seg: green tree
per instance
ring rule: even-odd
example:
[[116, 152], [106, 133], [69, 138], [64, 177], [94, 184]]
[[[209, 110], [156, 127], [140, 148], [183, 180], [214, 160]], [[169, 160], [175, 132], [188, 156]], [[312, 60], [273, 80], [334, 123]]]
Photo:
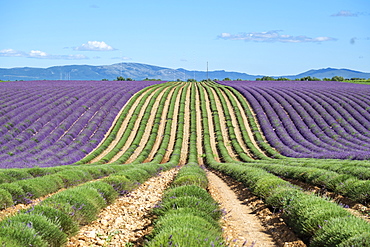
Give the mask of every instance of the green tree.
[[331, 81], [344, 81], [344, 78], [340, 76], [336, 76], [332, 77]]
[[187, 82], [198, 82], [194, 79], [187, 79]]

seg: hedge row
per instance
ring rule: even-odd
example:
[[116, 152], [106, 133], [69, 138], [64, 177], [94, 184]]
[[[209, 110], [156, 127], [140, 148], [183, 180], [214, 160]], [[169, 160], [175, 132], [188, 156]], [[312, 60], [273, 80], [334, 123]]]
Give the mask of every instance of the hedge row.
[[364, 220], [354, 216], [349, 212], [340, 206], [327, 200], [312, 194], [308, 194], [293, 185], [262, 169], [240, 164], [222, 163], [213, 162], [209, 164], [212, 168], [222, 172], [245, 184], [251, 191], [265, 200], [271, 206], [283, 210], [283, 216], [288, 224], [300, 235], [302, 239], [309, 239], [309, 246], [337, 246], [345, 243], [351, 239], [353, 245], [361, 243], [365, 235], [370, 232], [370, 224]]
[[69, 169], [61, 169], [61, 171], [51, 174], [38, 177], [35, 177], [23, 180], [17, 180], [13, 182], [0, 184], [0, 210], [20, 203], [27, 204], [31, 202], [31, 200], [56, 192], [62, 188], [66, 188], [80, 184], [89, 181], [107, 176], [114, 173], [132, 168], [134, 166], [110, 165], [101, 165], [97, 166], [70, 166]]
[[332, 171], [330, 171], [313, 167], [306, 167], [272, 164], [248, 163], [248, 165], [261, 168], [267, 171], [286, 178], [290, 178], [326, 188], [339, 194], [347, 197], [355, 201], [360, 202], [366, 204], [370, 202], [370, 180], [361, 180], [351, 175], [346, 174], [342, 174]]
[[218, 204], [214, 200], [206, 190], [208, 182], [205, 172], [197, 164], [191, 163], [183, 167], [177, 175], [170, 188], [165, 191], [162, 201], [157, 207], [153, 209], [153, 214], [158, 217], [154, 224], [154, 229], [148, 237], [148, 241], [145, 246], [208, 246], [226, 246], [222, 238], [222, 232], [219, 224], [219, 220], [222, 214]]
[[18, 214], [8, 217], [0, 222], [0, 246], [36, 246], [40, 247], [47, 246], [62, 246], [67, 242], [67, 238], [74, 235], [78, 232], [79, 227], [95, 220], [100, 210], [113, 202], [119, 194], [124, 194], [130, 191], [150, 177], [156, 174], [159, 170], [172, 168], [170, 164], [160, 165], [145, 165], [143, 164], [117, 173], [98, 181], [91, 182], [62, 191], [44, 200], [38, 205], [26, 210], [21, 210]]

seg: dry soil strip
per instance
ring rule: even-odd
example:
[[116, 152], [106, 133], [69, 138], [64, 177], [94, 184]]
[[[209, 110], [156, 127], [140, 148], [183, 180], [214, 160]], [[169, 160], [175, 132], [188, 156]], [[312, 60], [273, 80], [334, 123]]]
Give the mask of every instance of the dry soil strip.
[[172, 90], [168, 87], [166, 88], [160, 92], [157, 99], [153, 105], [152, 111], [147, 123], [140, 123], [142, 124], [146, 124], [145, 132], [144, 133], [140, 141], [139, 145], [134, 152], [130, 157], [125, 163], [130, 163], [134, 161], [144, 149], [147, 142], [151, 134], [154, 123], [155, 118], [158, 108], [160, 101], [167, 89], [168, 90]]
[[162, 161], [162, 163], [165, 163], [169, 161], [170, 157], [171, 153], [172, 154], [175, 143], [177, 128], [178, 115], [179, 111], [179, 107], [182, 91], [183, 89], [184, 91], [184, 86], [181, 86], [181, 88], [176, 96], [177, 97], [175, 103], [173, 116], [172, 121], [170, 138], [168, 148], [167, 146], [167, 150]]
[[[261, 153], [266, 154], [259, 146], [256, 141], [253, 134], [249, 124], [248, 118], [245, 113], [241, 104], [238, 99], [234, 94], [235, 93], [231, 92], [232, 96], [235, 100], [239, 108], [247, 130], [251, 141], [253, 144]], [[268, 143], [264, 135], [258, 122], [258, 120], [257, 116], [253, 110], [253, 109], [245, 97], [245, 102], [253, 116], [254, 119], [261, 134], [262, 138], [263, 138], [265, 143]], [[275, 150], [277, 150], [275, 148], [271, 147], [272, 148]]]
[[38, 204], [47, 198], [66, 189], [67, 188], [63, 188], [55, 192], [50, 194], [43, 197], [40, 197], [32, 200], [31, 203], [27, 204], [17, 204], [10, 207], [4, 209], [0, 211], [0, 221], [7, 217], [11, 216], [15, 214], [20, 210], [25, 209], [27, 209]]
[[199, 89], [198, 84], [194, 84], [196, 85], [196, 99], [195, 103], [196, 109], [195, 108], [196, 114], [196, 123], [197, 141], [197, 147], [198, 159], [198, 163], [199, 165], [203, 165], [203, 144], [202, 125], [202, 120], [201, 113], [200, 102]]
[[[145, 112], [149, 103], [151, 99], [157, 91], [161, 89], [162, 88], [157, 88], [157, 89], [152, 92], [152, 93], [147, 99], [143, 105], [139, 113], [137, 118], [130, 135], [127, 140], [123, 147], [120, 150], [109, 162], [110, 163], [115, 161], [119, 159], [127, 150], [131, 145], [133, 141], [134, 140], [140, 125]], [[127, 125], [123, 125], [123, 123], [121, 129], [126, 129]], [[131, 115], [126, 116], [131, 119], [132, 115]]]
[[[265, 229], [261, 230], [271, 236], [275, 241], [275, 246], [284, 247], [307, 247], [294, 233], [291, 228], [287, 226], [281, 216], [281, 212], [271, 212], [264, 202], [256, 196], [251, 193], [241, 182], [236, 181], [230, 177], [218, 172], [212, 171], [212, 173], [216, 174], [223, 182], [227, 184], [231, 192], [221, 191], [219, 194], [226, 195], [233, 192], [237, 197], [237, 201], [229, 201], [233, 199], [226, 200], [226, 204], [222, 204], [221, 207], [228, 208], [224, 205], [231, 203], [231, 207], [235, 204], [240, 204], [252, 210], [249, 214], [253, 214], [259, 219], [260, 223]], [[229, 222], [225, 224], [225, 227], [231, 226], [231, 231], [225, 228], [225, 232], [231, 232], [234, 241], [238, 236], [233, 232], [238, 230], [240, 226], [236, 223], [231, 222], [226, 216], [225, 220]], [[254, 247], [261, 246], [266, 246], [258, 239], [256, 243], [253, 245]], [[213, 176], [208, 176], [210, 186], [212, 188]], [[243, 246], [251, 246], [250, 240]], [[236, 217], [240, 217], [239, 213], [236, 211]], [[214, 197], [217, 201], [218, 193]], [[214, 190], [210, 189], [212, 196]], [[237, 239], [237, 243], [241, 242]], [[229, 239], [231, 237], [225, 236]]]
[[[180, 158], [179, 163], [179, 165], [183, 165], [186, 163], [188, 156], [188, 151], [189, 147], [188, 147], [190, 132], [190, 100], [186, 100], [185, 103], [184, 122], [183, 141], [182, 145]], [[186, 99], [190, 99], [191, 85], [187, 87], [186, 98]]]
[[220, 159], [218, 154], [216, 141], [215, 138], [214, 125], [213, 121], [212, 112], [210, 108], [210, 103], [208, 95], [206, 90], [203, 85], [201, 89], [200, 87], [200, 90], [203, 90], [204, 94], [205, 101], [207, 114], [208, 118], [209, 131], [210, 137], [210, 142], [214, 158], [214, 159], [216, 162], [220, 162]]
[[[141, 99], [144, 97], [145, 93], [144, 91], [137, 99], [133, 104], [127, 115], [122, 123], [121, 127], [118, 132], [115, 139], [110, 143], [110, 144], [102, 153], [88, 163], [93, 163], [98, 161], [111, 151], [112, 151], [121, 138], [130, 119], [133, 113]], [[117, 115], [110, 128], [106, 133], [103, 139], [100, 143], [91, 153], [95, 151], [95, 149], [99, 148], [103, 142], [104, 142], [111, 132], [119, 118], [121, 114], [124, 109], [132, 99], [133, 97], [130, 98], [130, 99], [120, 111]]]
[[331, 198], [333, 203], [335, 203], [341, 205], [345, 209], [355, 216], [361, 218], [370, 223], [370, 204], [366, 205], [356, 202], [344, 196], [340, 195], [336, 193], [320, 187], [307, 183], [294, 179], [284, 178], [286, 177], [280, 177], [283, 179], [291, 183], [300, 187], [305, 191], [316, 194], [317, 195], [327, 199], [327, 198]]
[[[237, 140], [240, 145], [245, 153], [250, 157], [253, 158], [253, 156], [250, 152], [248, 147], [244, 143], [239, 125], [243, 123], [238, 123], [233, 107], [229, 99], [223, 91], [220, 91], [222, 96], [223, 96], [228, 107], [235, 133], [236, 137]], [[248, 136], [250, 137], [251, 141], [256, 148], [262, 153], [264, 153], [259, 148], [253, 137], [253, 135], [249, 125], [245, 118], [244, 119], [245, 114], [243, 110], [240, 105], [241, 104], [238, 104], [238, 106], [242, 115], [246, 129], [247, 129]], [[239, 103], [239, 102], [236, 98], [236, 102]]]
[[239, 160], [232, 147], [231, 141], [230, 141], [228, 132], [227, 128], [226, 123], [224, 112], [222, 106], [222, 105], [218, 96], [214, 89], [211, 86], [210, 88], [214, 97], [218, 113], [219, 117], [221, 130], [225, 146], [231, 158], [232, 158], [235, 160]]
[[75, 246], [85, 247], [102, 246], [109, 246], [113, 247], [124, 246], [128, 243], [135, 243], [136, 246], [143, 241], [144, 236], [148, 234], [151, 230], [151, 218], [149, 214], [151, 210], [161, 199], [164, 191], [172, 181], [178, 170], [176, 168], [169, 171], [163, 172], [158, 176], [152, 178], [127, 195], [119, 198], [115, 203], [102, 210], [99, 215], [97, 220], [81, 228], [79, 234], [71, 238], [66, 246], [70, 247]]
[[237, 196], [223, 180], [213, 173], [207, 170], [207, 175], [209, 182], [208, 188], [210, 193], [221, 205], [221, 208], [228, 213], [222, 217], [222, 221], [224, 237], [226, 239], [230, 246], [250, 246], [254, 243], [254, 247], [261, 246], [277, 246], [274, 241], [271, 235], [267, 234], [265, 229], [256, 215], [252, 212], [253, 210], [245, 205], [239, 200]]
[[148, 156], [147, 160], [144, 162], [148, 162], [152, 160], [157, 152], [162, 142], [165, 128], [167, 121], [167, 117], [168, 111], [170, 107], [170, 101], [173, 96], [176, 87], [173, 87], [166, 100], [165, 103], [159, 126], [156, 140], [150, 153]]

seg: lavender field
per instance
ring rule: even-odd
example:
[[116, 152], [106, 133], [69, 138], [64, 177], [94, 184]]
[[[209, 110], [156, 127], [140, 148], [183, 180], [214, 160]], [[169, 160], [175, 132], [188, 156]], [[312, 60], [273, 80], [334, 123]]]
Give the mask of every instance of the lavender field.
[[38, 166], [44, 167], [71, 164], [81, 159], [96, 147], [104, 137], [118, 113], [133, 94], [146, 87], [160, 82], [148, 82], [89, 81], [21, 81], [17, 82], [0, 82], [0, 168], [21, 168]]
[[299, 158], [354, 159], [363, 160], [370, 159], [370, 86], [332, 81], [307, 82], [303, 81], [290, 82], [268, 81], [220, 81], [221, 84], [234, 87], [244, 95], [255, 113], [262, 130], [268, 142], [282, 154], [289, 157]]

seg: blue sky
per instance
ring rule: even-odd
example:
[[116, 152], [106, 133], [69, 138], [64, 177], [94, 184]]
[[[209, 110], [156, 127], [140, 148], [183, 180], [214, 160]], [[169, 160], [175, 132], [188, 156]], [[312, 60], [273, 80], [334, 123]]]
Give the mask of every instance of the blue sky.
[[107, 65], [122, 62], [136, 62], [172, 68], [184, 68], [190, 70], [206, 70], [207, 61], [211, 70], [221, 70], [242, 72], [255, 75], [285, 75], [296, 74], [309, 70], [329, 67], [352, 69], [370, 73], [370, 0], [262, 0], [258, 1], [242, 0], [189, 0], [185, 1], [165, 0], [108, 0], [104, 1], [88, 0], [0, 0], [1, 15], [0, 68], [23, 67], [45, 67], [74, 64]]

